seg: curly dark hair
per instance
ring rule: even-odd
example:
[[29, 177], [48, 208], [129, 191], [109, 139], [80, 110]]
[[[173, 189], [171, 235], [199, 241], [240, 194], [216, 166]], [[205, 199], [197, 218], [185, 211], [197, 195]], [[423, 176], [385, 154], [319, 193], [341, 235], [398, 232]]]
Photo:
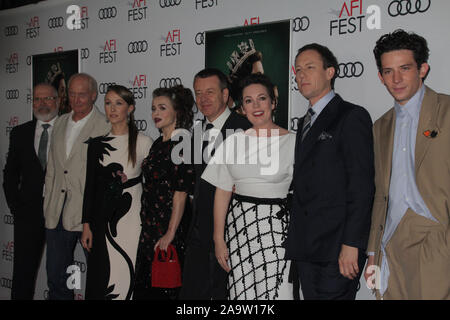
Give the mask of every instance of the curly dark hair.
[[312, 43], [306, 45], [299, 49], [295, 58], [295, 61], [299, 55], [303, 52], [307, 50], [313, 50], [317, 52], [321, 57], [323, 64], [323, 68], [326, 69], [330, 67], [334, 68], [335, 72], [333, 77], [331, 80], [331, 88], [334, 89], [334, 84], [336, 79], [338, 75], [339, 67], [338, 61], [334, 54], [332, 52], [328, 47], [316, 43]]
[[426, 39], [412, 32], [410, 34], [402, 29], [397, 29], [391, 33], [385, 34], [379, 38], [373, 50], [378, 70], [381, 73], [382, 70], [381, 59], [382, 54], [393, 51], [406, 49], [407, 50], [412, 50], [414, 58], [419, 69], [422, 65], [422, 64], [427, 62], [429, 57], [429, 50]]
[[107, 89], [105, 96], [110, 92], [114, 92], [124, 100], [128, 105], [132, 105], [135, 107], [129, 115], [128, 128], [129, 132], [128, 141], [128, 160], [132, 162], [134, 168], [136, 164], [136, 149], [138, 130], [135, 121], [134, 117], [134, 113], [136, 109], [136, 104], [135, 99], [133, 93], [129, 89], [124, 86], [120, 85], [110, 85]]
[[194, 98], [192, 92], [189, 88], [186, 88], [182, 85], [178, 85], [168, 88], [161, 87], [154, 90], [151, 96], [154, 98], [162, 96], [169, 98], [176, 113], [176, 128], [183, 128], [188, 130], [192, 127], [193, 123], [193, 112]]
[[243, 94], [243, 92], [245, 88], [253, 84], [259, 84], [265, 87], [269, 96], [271, 100], [271, 102], [276, 102], [275, 87], [268, 76], [264, 74], [258, 72], [258, 73], [251, 74], [246, 77], [240, 81], [240, 87], [242, 88], [239, 94], [239, 100], [242, 106]]

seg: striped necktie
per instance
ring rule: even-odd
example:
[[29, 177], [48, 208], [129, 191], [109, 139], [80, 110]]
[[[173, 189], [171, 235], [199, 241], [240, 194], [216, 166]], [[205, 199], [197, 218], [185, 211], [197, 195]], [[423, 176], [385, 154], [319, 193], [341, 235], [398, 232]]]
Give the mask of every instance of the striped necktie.
[[48, 134], [48, 129], [50, 126], [50, 124], [42, 124], [43, 130], [42, 134], [41, 135], [39, 144], [38, 149], [38, 157], [42, 167], [45, 171], [46, 168], [47, 160], [47, 154]]
[[305, 116], [302, 130], [302, 142], [311, 127], [311, 123], [312, 117], [315, 113], [311, 106], [309, 107]]

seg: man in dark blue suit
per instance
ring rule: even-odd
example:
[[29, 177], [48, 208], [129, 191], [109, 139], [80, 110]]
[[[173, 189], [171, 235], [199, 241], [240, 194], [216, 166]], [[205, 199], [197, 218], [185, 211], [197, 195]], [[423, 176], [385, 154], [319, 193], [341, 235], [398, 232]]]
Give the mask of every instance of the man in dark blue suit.
[[318, 44], [310, 44], [299, 49], [295, 62], [296, 78], [299, 90], [309, 102], [307, 114], [300, 120], [297, 134], [293, 183], [294, 192], [290, 224], [286, 246], [286, 258], [292, 260], [296, 266], [303, 294], [305, 299], [355, 299], [360, 276], [366, 260], [365, 250], [367, 245], [371, 219], [371, 209], [374, 192], [374, 167], [372, 123], [369, 113], [362, 107], [347, 102], [334, 92], [334, 81], [337, 77], [338, 65], [337, 59], [329, 49]]
[[10, 142], [7, 160], [4, 170], [3, 186], [7, 203], [14, 218], [14, 251], [13, 282], [11, 296], [12, 300], [32, 300], [34, 295], [36, 277], [40, 264], [45, 242], [45, 231], [43, 211], [43, 189], [46, 167], [46, 163], [50, 142], [51, 133], [59, 108], [59, 99], [56, 90], [49, 84], [37, 84], [33, 90], [33, 112], [35, 119], [13, 128], [10, 134]]

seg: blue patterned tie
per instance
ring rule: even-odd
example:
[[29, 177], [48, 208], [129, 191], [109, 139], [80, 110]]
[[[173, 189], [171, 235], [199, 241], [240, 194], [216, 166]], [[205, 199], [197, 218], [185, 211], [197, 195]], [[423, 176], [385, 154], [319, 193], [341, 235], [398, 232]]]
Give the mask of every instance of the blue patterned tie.
[[312, 117], [315, 113], [311, 106], [309, 107], [307, 112], [304, 118], [304, 121], [302, 131], [302, 142], [311, 127], [311, 121]]
[[45, 170], [47, 162], [47, 154], [48, 134], [48, 129], [50, 126], [50, 124], [42, 124], [43, 130], [40, 140], [38, 148], [38, 157], [40, 161], [42, 168]]

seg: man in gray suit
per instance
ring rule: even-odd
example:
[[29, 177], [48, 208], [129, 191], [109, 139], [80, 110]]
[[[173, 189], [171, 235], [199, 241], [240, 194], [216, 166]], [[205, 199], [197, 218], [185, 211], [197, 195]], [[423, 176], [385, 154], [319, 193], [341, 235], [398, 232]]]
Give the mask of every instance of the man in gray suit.
[[73, 291], [66, 283], [69, 275], [67, 268], [73, 264], [73, 255], [77, 241], [81, 235], [82, 228], [81, 224], [83, 197], [86, 174], [87, 144], [83, 143], [90, 138], [106, 134], [111, 129], [105, 117], [94, 105], [97, 95], [97, 84], [94, 78], [87, 74], [81, 73], [73, 75], [70, 79], [68, 88], [69, 100], [72, 111], [59, 117], [55, 123], [52, 135], [45, 181], [45, 189], [44, 210], [47, 244], [47, 256], [46, 265], [50, 300], [73, 300], [74, 296]]

